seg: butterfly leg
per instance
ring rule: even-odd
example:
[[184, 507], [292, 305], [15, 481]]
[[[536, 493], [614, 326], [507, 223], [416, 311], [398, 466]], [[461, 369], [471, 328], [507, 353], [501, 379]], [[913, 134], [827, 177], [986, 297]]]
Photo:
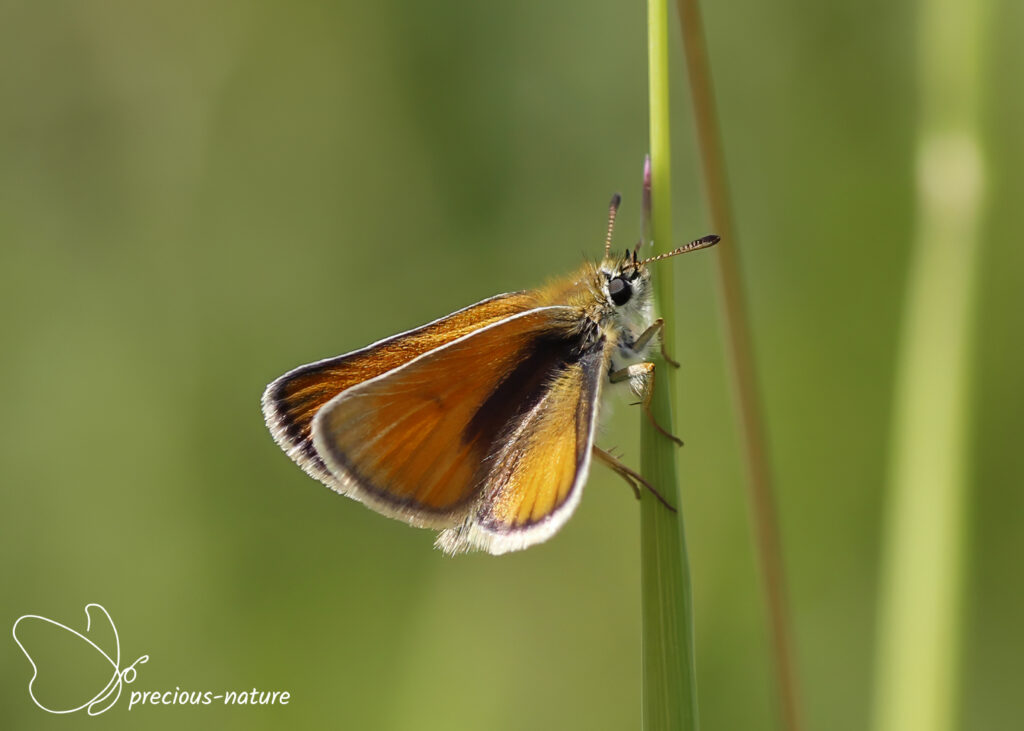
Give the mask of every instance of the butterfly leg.
[[641, 362], [612, 372], [609, 377], [612, 383], [617, 383], [628, 380], [633, 391], [641, 400], [640, 404], [652, 425], [661, 433], [679, 446], [683, 446], [683, 442], [660, 425], [654, 417], [650, 407], [654, 386], [655, 364], [651, 362]]
[[675, 508], [667, 502], [665, 498], [648, 482], [638, 473], [627, 466], [610, 453], [594, 445], [592, 449], [593, 456], [600, 462], [611, 469], [623, 478], [633, 490], [639, 501], [641, 493], [637, 483], [641, 484], [648, 490], [664, 505], [673, 512], [677, 512]]
[[647, 345], [653, 336], [657, 335], [659, 339], [661, 354], [666, 363], [674, 367], [679, 368], [680, 364], [668, 355], [665, 348], [663, 333], [665, 324], [663, 318], [657, 318], [637, 339], [633, 345], [633, 350], [642, 351]]

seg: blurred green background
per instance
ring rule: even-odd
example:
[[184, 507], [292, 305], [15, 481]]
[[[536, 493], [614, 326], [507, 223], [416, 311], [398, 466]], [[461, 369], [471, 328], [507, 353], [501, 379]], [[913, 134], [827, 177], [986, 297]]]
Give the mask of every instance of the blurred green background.
[[[640, 706], [638, 507], [622, 481], [596, 468], [576, 517], [549, 543], [512, 556], [447, 558], [431, 548], [432, 535], [384, 518], [306, 478], [274, 445], [263, 425], [258, 401], [265, 383], [295, 365], [351, 350], [501, 291], [534, 286], [600, 252], [609, 193], [624, 192], [618, 240], [628, 245], [638, 238], [641, 162], [647, 148], [645, 15], [642, 3], [268, 2], [47, 3], [0, 1], [0, 480], [3, 623], [34, 612], [84, 630], [83, 605], [98, 601], [114, 616], [125, 662], [149, 654], [130, 690], [288, 690], [288, 707], [127, 707], [127, 697], [100, 719], [49, 716], [31, 704], [26, 688], [32, 670], [12, 640], [0, 654], [0, 727], [309, 728], [410, 729], [636, 728]], [[706, 6], [706, 15], [770, 432], [808, 728], [854, 731], [868, 722], [881, 519], [894, 370], [914, 213], [914, 4], [742, 0]], [[969, 567], [965, 634], [963, 728], [1016, 728], [1022, 713], [1024, 451], [1019, 446], [1024, 408], [1024, 248], [1020, 247], [1024, 188], [1023, 4], [1001, 2], [991, 38], [984, 140], [990, 160], [974, 375]], [[674, 260], [680, 309], [670, 317], [679, 337], [681, 469], [694, 582], [700, 706], [704, 729], [775, 728], [766, 636], [715, 299], [711, 253]], [[674, 219], [679, 242], [708, 233], [678, 42], [674, 45]], [[599, 441], [638, 465], [637, 413], [620, 405]], [[52, 688], [76, 684], [75, 664], [54, 662]]]

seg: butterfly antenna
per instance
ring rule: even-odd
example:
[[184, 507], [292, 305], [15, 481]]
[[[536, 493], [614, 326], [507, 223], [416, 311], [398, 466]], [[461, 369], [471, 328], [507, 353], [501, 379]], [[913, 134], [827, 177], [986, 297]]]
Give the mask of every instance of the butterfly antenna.
[[710, 247], [716, 245], [720, 240], [720, 236], [716, 235], [708, 235], [671, 251], [647, 258], [638, 263], [642, 266], [657, 261], [693, 251]]
[[605, 259], [609, 256], [616, 215], [621, 202], [621, 194], [615, 193], [612, 198], [609, 207], [609, 213], [604, 253]]

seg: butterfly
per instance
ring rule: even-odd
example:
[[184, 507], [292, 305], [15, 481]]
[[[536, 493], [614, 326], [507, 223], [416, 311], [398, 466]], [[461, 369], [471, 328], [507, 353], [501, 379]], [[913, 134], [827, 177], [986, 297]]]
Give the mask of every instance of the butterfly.
[[653, 315], [650, 263], [717, 244], [719, 236], [710, 235], [658, 256], [639, 259], [640, 244], [621, 255], [612, 255], [611, 241], [620, 195], [610, 203], [604, 257], [538, 289], [496, 295], [422, 326], [385, 339], [351, 353], [303, 365], [275, 379], [261, 398], [265, 421], [275, 441], [307, 474], [378, 512], [418, 527], [441, 529], [435, 545], [450, 555], [479, 549], [494, 554], [520, 550], [548, 539], [563, 526], [578, 504], [592, 459], [607, 465], [628, 481], [639, 498], [638, 482], [671, 507], [638, 473], [593, 443], [604, 386], [624, 382], [631, 387], [651, 422], [665, 435], [678, 442], [651, 416], [650, 399], [654, 384], [654, 363], [645, 359], [665, 324]]

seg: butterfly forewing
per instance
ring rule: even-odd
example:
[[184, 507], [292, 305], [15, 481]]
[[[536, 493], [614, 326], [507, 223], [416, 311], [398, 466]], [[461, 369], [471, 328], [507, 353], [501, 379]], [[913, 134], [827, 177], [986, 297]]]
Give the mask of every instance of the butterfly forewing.
[[344, 390], [394, 369], [421, 355], [466, 335], [477, 329], [525, 311], [534, 306], [532, 297], [527, 293], [510, 293], [492, 297], [413, 330], [392, 337], [357, 351], [296, 368], [270, 384], [263, 395], [264, 417], [277, 443], [310, 475], [330, 485], [335, 481], [312, 446], [311, 425], [314, 416], [325, 404]]

